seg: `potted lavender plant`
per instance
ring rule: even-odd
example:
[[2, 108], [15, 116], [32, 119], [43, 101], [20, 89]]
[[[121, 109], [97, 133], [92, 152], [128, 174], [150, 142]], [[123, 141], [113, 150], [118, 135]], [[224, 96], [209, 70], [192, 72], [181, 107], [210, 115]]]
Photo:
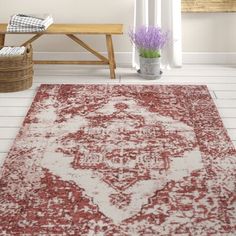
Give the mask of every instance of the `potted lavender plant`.
[[130, 36], [132, 42], [136, 47], [139, 53], [140, 65], [140, 73], [144, 78], [153, 79], [160, 77], [161, 73], [160, 66], [160, 60], [161, 54], [160, 50], [165, 46], [168, 40], [168, 32], [164, 32], [160, 27], [156, 26], [142, 26], [134, 30], [129, 32], [129, 36]]

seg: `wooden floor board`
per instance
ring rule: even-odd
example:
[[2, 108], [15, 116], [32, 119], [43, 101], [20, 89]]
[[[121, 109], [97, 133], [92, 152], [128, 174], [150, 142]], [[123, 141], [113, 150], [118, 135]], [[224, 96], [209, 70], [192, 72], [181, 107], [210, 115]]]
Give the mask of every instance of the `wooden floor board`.
[[218, 110], [221, 116], [221, 117], [226, 118], [236, 118], [236, 109], [234, 108], [219, 108]]
[[19, 116], [25, 116], [29, 108], [29, 106], [12, 106], [6, 107], [8, 106], [3, 106], [1, 107], [0, 105], [0, 117], [7, 117], [12, 116], [10, 117]]
[[201, 84], [205, 85], [212, 84], [236, 84], [236, 77], [208, 77], [204, 76], [202, 77], [188, 76], [184, 77], [180, 76], [172, 76], [168, 77], [164, 75], [160, 79], [156, 80], [145, 80], [135, 74], [129, 75], [131, 74], [127, 75], [124, 75], [122, 76], [121, 83], [157, 83], [155, 84], [162, 83], [170, 83], [181, 84], [185, 83], [190, 84]]
[[29, 107], [31, 105], [33, 97], [26, 98], [24, 97], [25, 98], [20, 97], [22, 98], [15, 97], [17, 98], [11, 97], [12, 98], [5, 97], [7, 98], [0, 98], [0, 107], [17, 107], [15, 106], [22, 107], [27, 107], [25, 106]]
[[14, 117], [8, 116], [10, 117], [0, 117], [0, 127], [17, 127], [21, 126], [22, 123], [24, 118], [23, 116], [18, 117]]
[[19, 92], [5, 93], [0, 93], [0, 99], [3, 98], [19, 98], [23, 97], [24, 98], [30, 97], [31, 98], [35, 96], [36, 90], [31, 89], [29, 90]]
[[216, 99], [214, 100], [216, 105], [218, 108], [218, 109], [223, 108], [232, 108], [236, 109], [236, 100], [234, 99]]
[[[222, 99], [236, 99], [236, 90], [234, 91], [214, 91], [215, 94], [217, 98]], [[236, 101], [235, 102], [236, 104]]]
[[15, 139], [1, 139], [0, 142], [0, 153], [3, 152], [8, 152], [10, 148], [13, 143], [13, 140]]
[[230, 137], [232, 141], [236, 141], [236, 129], [229, 129], [227, 130]]
[[[234, 91], [236, 94], [236, 84], [230, 83], [231, 84], [226, 84], [227, 83], [223, 84], [209, 84], [208, 87], [210, 90], [213, 90], [217, 92], [220, 91], [224, 91], [222, 92], [229, 91]], [[235, 80], [236, 82], [236, 79]]]
[[6, 152], [0, 152], [0, 168], [1, 170], [1, 165], [2, 167], [4, 161], [7, 154]]
[[222, 118], [224, 124], [227, 129], [236, 129], [236, 118]]
[[19, 131], [19, 128], [21, 127], [0, 127], [0, 140], [5, 139], [14, 139]]

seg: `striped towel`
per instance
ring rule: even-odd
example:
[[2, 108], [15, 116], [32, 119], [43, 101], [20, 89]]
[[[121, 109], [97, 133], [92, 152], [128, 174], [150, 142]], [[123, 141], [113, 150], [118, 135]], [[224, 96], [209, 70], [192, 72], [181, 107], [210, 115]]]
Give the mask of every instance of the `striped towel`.
[[7, 27], [7, 31], [10, 32], [38, 32], [46, 30], [53, 22], [53, 19], [51, 15], [47, 14], [45, 14], [41, 16], [37, 15], [32, 15], [18, 14], [12, 16], [9, 23]]

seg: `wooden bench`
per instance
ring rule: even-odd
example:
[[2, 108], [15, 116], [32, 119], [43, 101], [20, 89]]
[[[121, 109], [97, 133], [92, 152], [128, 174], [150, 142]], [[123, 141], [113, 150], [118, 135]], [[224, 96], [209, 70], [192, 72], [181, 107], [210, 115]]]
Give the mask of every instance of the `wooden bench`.
[[[26, 45], [33, 42], [39, 38], [43, 35], [47, 34], [48, 35], [53, 34], [53, 35], [57, 34], [61, 34], [65, 35], [77, 43], [91, 53], [96, 56], [99, 60], [89, 61], [78, 60], [74, 61], [56, 60], [37, 60], [33, 63], [40, 64], [66, 64], [89, 65], [109, 65], [110, 71], [110, 76], [113, 80], [115, 77], [115, 70], [116, 66], [113, 45], [112, 39], [112, 35], [116, 35], [123, 34], [123, 24], [54, 24], [49, 27], [46, 31], [34, 33], [32, 32], [28, 33], [22, 32], [6, 32], [7, 24], [0, 24], [0, 46], [3, 46], [5, 42], [5, 34], [34, 34], [34, 36], [21, 45]], [[106, 39], [106, 43], [108, 55], [108, 58], [104, 56], [100, 53], [91, 47], [76, 36], [74, 36], [78, 34], [83, 35], [104, 35]]]

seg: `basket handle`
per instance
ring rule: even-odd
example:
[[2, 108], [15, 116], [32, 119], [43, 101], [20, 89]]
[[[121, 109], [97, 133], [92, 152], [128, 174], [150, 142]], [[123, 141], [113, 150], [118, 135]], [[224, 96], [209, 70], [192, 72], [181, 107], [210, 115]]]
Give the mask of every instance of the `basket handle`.
[[25, 55], [28, 57], [30, 57], [32, 53], [32, 45], [30, 44], [28, 44], [24, 47], [26, 47], [26, 51]]

